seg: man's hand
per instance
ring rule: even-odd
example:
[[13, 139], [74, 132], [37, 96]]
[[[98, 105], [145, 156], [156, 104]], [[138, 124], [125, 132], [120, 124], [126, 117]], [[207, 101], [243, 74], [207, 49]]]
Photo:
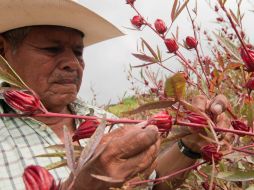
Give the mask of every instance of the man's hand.
[[[136, 126], [124, 126], [110, 133], [105, 135], [96, 150], [95, 154], [95, 158], [93, 158], [83, 167], [81, 172], [77, 176], [74, 182], [74, 189], [82, 190], [91, 189], [101, 189], [99, 190], [107, 189], [110, 187], [115, 187], [120, 186], [126, 181], [136, 176], [136, 175], [141, 174], [150, 168], [157, 156], [160, 144], [159, 135], [157, 127], [153, 126], [149, 126], [143, 129], [143, 128]], [[102, 181], [95, 178], [90, 175], [92, 174], [106, 176], [119, 181], [119, 183], [107, 182]]]
[[[226, 128], [230, 127], [230, 121], [224, 112], [227, 108], [229, 104], [228, 100], [225, 96], [220, 94], [213, 98], [214, 99], [209, 100], [204, 96], [200, 95], [193, 98], [192, 103], [194, 105], [202, 111], [207, 113], [208, 115], [212, 115], [212, 116], [217, 127]], [[201, 137], [199, 133], [194, 133], [192, 134], [187, 136], [182, 139], [185, 145], [186, 145], [190, 148], [195, 152], [200, 152], [200, 148], [208, 143], [205, 139]]]

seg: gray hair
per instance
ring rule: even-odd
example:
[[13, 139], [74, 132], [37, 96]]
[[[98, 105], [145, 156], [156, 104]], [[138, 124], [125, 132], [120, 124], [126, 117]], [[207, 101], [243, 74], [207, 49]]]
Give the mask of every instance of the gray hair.
[[31, 26], [27, 26], [27, 27], [18, 28], [16, 29], [10, 30], [6, 32], [2, 33], [2, 35], [11, 45], [14, 51], [15, 51], [16, 47], [17, 49], [19, 45], [22, 44], [23, 41], [31, 30]]

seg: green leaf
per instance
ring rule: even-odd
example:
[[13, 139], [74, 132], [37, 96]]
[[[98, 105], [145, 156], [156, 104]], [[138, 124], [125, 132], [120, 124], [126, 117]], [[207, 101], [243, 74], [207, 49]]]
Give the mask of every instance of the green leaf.
[[41, 154], [34, 156], [36, 157], [61, 157], [62, 158], [66, 156], [65, 152], [55, 152], [57, 153], [53, 153]]
[[180, 99], [185, 96], [186, 92], [185, 93], [186, 87], [186, 80], [184, 74], [185, 73], [182, 73], [178, 72], [166, 80], [165, 87], [165, 92], [168, 97], [171, 97], [176, 99]]
[[126, 112], [123, 112], [123, 114], [125, 114], [130, 115], [139, 113], [145, 111], [149, 110], [156, 109], [166, 108], [171, 106], [175, 103], [175, 99], [167, 99], [169, 100], [158, 101], [149, 103], [142, 105], [136, 109]]
[[[154, 59], [158, 60], [158, 57], [156, 53], [146, 41], [142, 38], [141, 37], [142, 43], [143, 44], [144, 44], [153, 56], [154, 58]], [[158, 61], [157, 60], [157, 62], [158, 62]]]
[[222, 43], [225, 47], [236, 60], [242, 62], [242, 60], [240, 56], [240, 54], [237, 47], [228, 39], [215, 33], [214, 34], [220, 43]]
[[254, 180], [254, 171], [252, 170], [248, 171], [244, 171], [238, 170], [237, 171], [229, 172], [219, 172], [216, 177], [220, 179], [224, 179], [224, 180], [233, 182], [240, 181], [247, 181]]
[[62, 167], [67, 165], [67, 160], [66, 159], [56, 162], [53, 163], [46, 166], [44, 167], [49, 170], [50, 170]]

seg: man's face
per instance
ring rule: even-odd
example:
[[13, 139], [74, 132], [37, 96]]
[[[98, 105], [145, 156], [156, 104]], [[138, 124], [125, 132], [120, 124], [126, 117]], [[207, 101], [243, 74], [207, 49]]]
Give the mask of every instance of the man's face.
[[81, 34], [74, 30], [61, 27], [51, 27], [44, 26], [40, 27], [34, 27], [14, 53], [12, 50], [5, 52], [5, 56], [8, 62], [30, 88], [34, 90], [40, 97], [45, 106], [51, 111], [55, 107], [66, 105], [75, 100], [81, 84], [84, 66], [84, 62], [82, 57], [83, 47], [83, 40]]

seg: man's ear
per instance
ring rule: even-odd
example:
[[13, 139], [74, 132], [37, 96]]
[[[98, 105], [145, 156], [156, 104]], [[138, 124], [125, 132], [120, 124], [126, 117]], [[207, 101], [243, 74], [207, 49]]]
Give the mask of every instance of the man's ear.
[[5, 55], [7, 51], [9, 48], [9, 44], [5, 38], [0, 34], [0, 55], [4, 57], [5, 57]]

